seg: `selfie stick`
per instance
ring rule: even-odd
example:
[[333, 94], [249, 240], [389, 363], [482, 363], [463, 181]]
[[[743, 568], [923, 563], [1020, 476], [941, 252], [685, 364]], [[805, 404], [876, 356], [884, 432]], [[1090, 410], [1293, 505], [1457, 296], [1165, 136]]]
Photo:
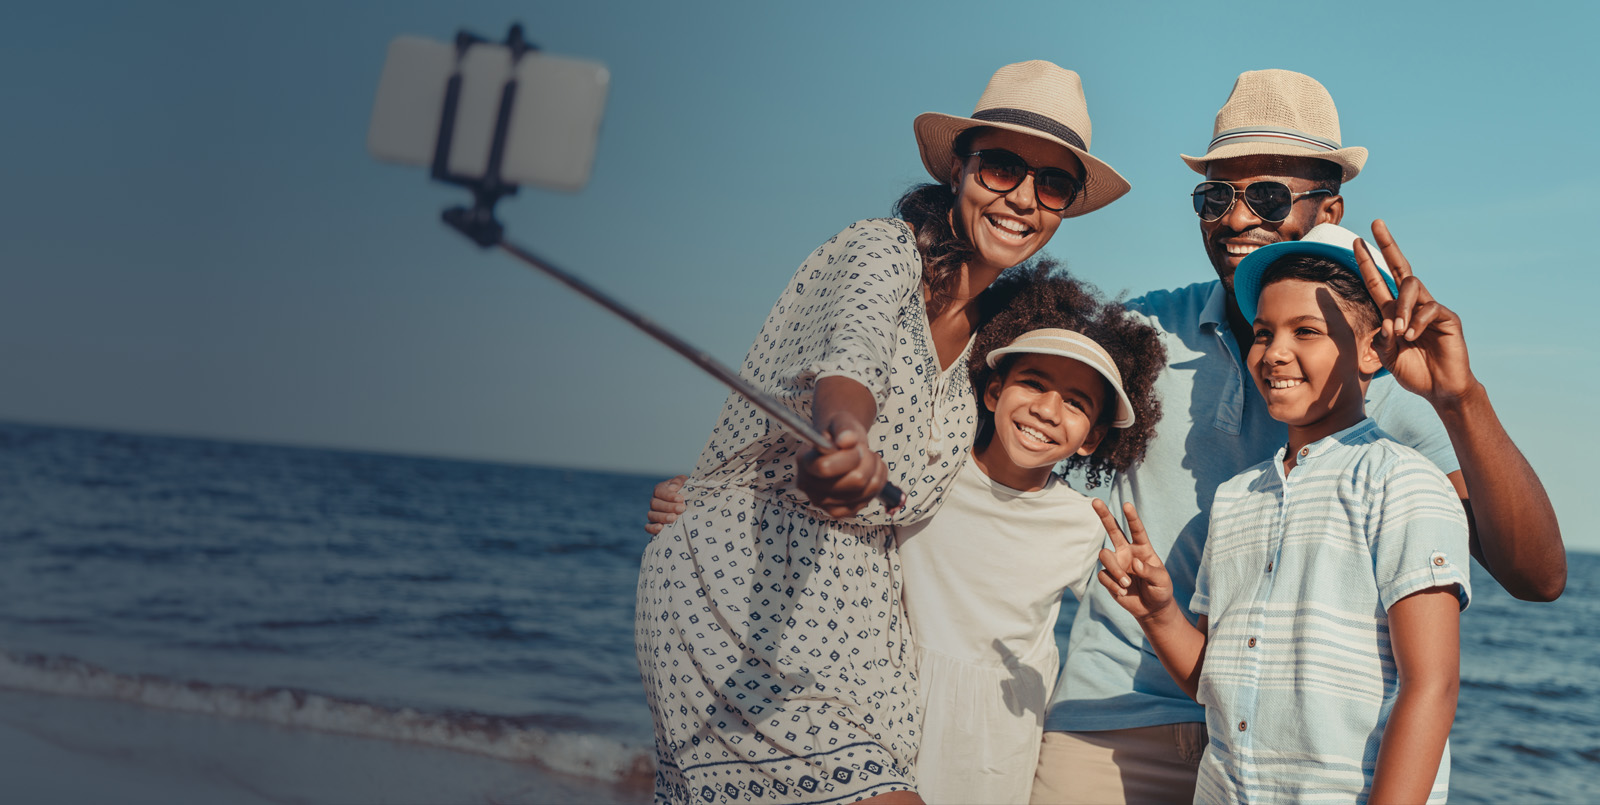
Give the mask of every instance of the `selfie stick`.
[[[495, 246], [606, 308], [695, 364], [791, 431], [827, 454], [837, 449], [830, 440], [797, 414], [706, 354], [577, 277], [503, 238], [503, 226], [494, 218], [494, 207], [499, 198], [516, 193], [517, 185], [505, 183], [499, 176], [510, 115], [516, 93], [516, 79], [508, 79], [502, 91], [487, 169], [482, 178], [449, 174], [448, 159], [462, 79], [458, 71], [448, 82], [432, 166], [432, 179], [469, 188], [475, 197], [473, 207], [452, 207], [441, 214], [444, 221], [485, 249]], [[524, 41], [521, 25], [512, 25], [505, 44], [511, 51], [513, 63], [537, 47]], [[891, 483], [886, 483], [877, 495], [891, 515], [904, 506], [904, 493]], [[463, 31], [456, 38], [458, 60], [472, 44], [487, 41]]]

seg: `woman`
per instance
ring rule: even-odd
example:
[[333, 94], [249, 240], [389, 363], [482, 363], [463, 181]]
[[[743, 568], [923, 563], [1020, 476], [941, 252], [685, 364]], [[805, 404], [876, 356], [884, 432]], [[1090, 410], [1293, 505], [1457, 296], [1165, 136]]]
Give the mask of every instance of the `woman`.
[[[917, 117], [915, 131], [924, 164], [938, 183], [915, 188], [897, 203], [898, 219], [859, 220], [811, 254], [779, 299], [744, 363], [742, 375], [812, 420], [839, 449], [820, 456], [735, 394], [730, 397], [694, 472], [684, 486], [685, 514], [653, 538], [641, 563], [635, 641], [657, 735], [657, 801], [918, 802], [910, 767], [918, 746], [915, 679], [902, 608], [892, 525], [928, 517], [973, 443], [974, 397], [964, 364], [979, 320], [977, 297], [1001, 272], [1028, 259], [1047, 243], [1063, 219], [1096, 210], [1127, 192], [1127, 181], [1087, 152], [1091, 129], [1078, 76], [1047, 62], [1033, 60], [998, 70], [969, 118], [930, 113]], [[874, 497], [889, 478], [906, 493], [906, 509], [889, 514]]]

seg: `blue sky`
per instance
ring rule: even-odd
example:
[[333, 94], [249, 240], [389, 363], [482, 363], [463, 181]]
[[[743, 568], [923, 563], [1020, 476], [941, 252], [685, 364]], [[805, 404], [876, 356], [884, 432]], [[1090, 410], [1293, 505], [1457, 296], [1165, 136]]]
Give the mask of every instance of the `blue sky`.
[[1600, 289], [1587, 241], [1600, 174], [1591, 158], [1600, 61], [1590, 40], [1600, 16], [1589, 4], [1371, 4], [1242, 6], [1054, 2], [1005, 4], [709, 3], [50, 3], [10, 11], [0, 36], [7, 161], [0, 204], [0, 346], [8, 374], [0, 415], [7, 420], [657, 473], [691, 467], [724, 394], [682, 361], [549, 280], [468, 243], [436, 220], [462, 194], [365, 154], [367, 120], [388, 41], [402, 33], [447, 39], [463, 27], [497, 38], [516, 20], [547, 51], [606, 62], [613, 81], [592, 184], [577, 195], [525, 190], [500, 210], [511, 238], [583, 275], [725, 361], [736, 365], [788, 275], [815, 245], [855, 219], [885, 215], [899, 192], [924, 178], [910, 124], [924, 110], [967, 114], [997, 66], [1046, 58], [1082, 74], [1094, 123], [1093, 150], [1131, 180], [1133, 193], [1107, 209], [1064, 224], [1048, 251], [1111, 294], [1177, 286], [1211, 278], [1186, 195], [1197, 179], [1176, 156], [1203, 152], [1214, 117], [1239, 71], [1277, 66], [1307, 72], [1328, 86], [1340, 109], [1344, 143], [1371, 149], [1367, 171], [1345, 188], [1349, 227], [1383, 216], [1436, 296], [1463, 315], [1475, 366], [1512, 434], [1547, 483], [1572, 545], [1600, 550], [1589, 458], [1600, 446], [1588, 420], [1600, 382], [1588, 314]]

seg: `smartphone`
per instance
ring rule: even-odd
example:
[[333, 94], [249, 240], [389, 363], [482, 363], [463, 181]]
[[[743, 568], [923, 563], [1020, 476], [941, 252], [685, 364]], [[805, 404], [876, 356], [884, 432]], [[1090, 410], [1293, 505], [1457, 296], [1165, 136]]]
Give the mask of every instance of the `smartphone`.
[[478, 179], [486, 174], [503, 87], [512, 78], [517, 82], [500, 172], [503, 182], [569, 191], [579, 190], [589, 181], [609, 84], [609, 72], [602, 63], [529, 51], [513, 64], [511, 49], [502, 44], [474, 43], [458, 59], [455, 44], [402, 35], [389, 44], [366, 140], [369, 152], [379, 160], [426, 167], [433, 165], [448, 83], [458, 71], [462, 79], [447, 166], [452, 175]]

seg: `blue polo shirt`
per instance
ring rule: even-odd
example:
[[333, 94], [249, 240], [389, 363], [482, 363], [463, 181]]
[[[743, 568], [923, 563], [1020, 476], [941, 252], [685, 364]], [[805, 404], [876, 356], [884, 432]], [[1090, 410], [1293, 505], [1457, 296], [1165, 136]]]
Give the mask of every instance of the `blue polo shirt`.
[[[1130, 311], [1163, 334], [1169, 363], [1154, 385], [1164, 411], [1143, 462], [1096, 492], [1120, 513], [1122, 501], [1133, 501], [1173, 579], [1176, 601], [1187, 602], [1192, 596], [1217, 488], [1226, 480], [1272, 456], [1287, 440], [1287, 427], [1270, 418], [1226, 324], [1222, 284], [1215, 280], [1172, 290], [1155, 292], [1127, 302]], [[1204, 710], [1175, 684], [1149, 646], [1138, 623], [1097, 583], [1076, 613], [1063, 670], [1046, 721], [1047, 730], [1092, 731], [1205, 721]], [[1445, 429], [1430, 405], [1385, 375], [1369, 384], [1366, 413], [1395, 440], [1418, 450], [1446, 474], [1460, 469]]]
[[[1209, 617], [1207, 650], [1196, 698], [1204, 705], [1210, 739], [1201, 763], [1195, 800], [1201, 802], [1295, 803], [1314, 801], [1360, 801], [1368, 795], [1384, 728], [1400, 691], [1386, 612], [1398, 600], [1422, 590], [1455, 585], [1462, 609], [1470, 600], [1467, 521], [1454, 487], [1434, 465], [1416, 451], [1392, 441], [1370, 418], [1302, 448], [1292, 473], [1283, 472], [1284, 450], [1219, 487], [1190, 612]], [[1446, 746], [1428, 802], [1443, 802], [1448, 791], [1449, 753]]]

